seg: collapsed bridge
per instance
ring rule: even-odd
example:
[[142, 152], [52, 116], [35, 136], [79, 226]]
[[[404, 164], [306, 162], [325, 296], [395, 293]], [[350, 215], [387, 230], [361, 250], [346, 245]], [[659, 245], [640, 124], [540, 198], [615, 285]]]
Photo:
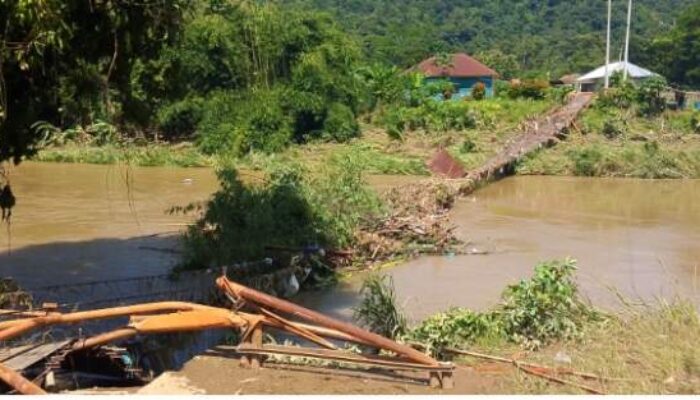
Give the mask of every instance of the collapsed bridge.
[[[169, 301], [64, 313], [53, 305], [47, 305], [38, 311], [5, 310], [1, 313], [7, 318], [0, 323], [0, 341], [7, 343], [47, 327], [128, 317], [129, 321], [125, 326], [89, 337], [53, 343], [45, 359], [36, 361], [42, 365], [41, 371], [30, 376], [23, 375], [20, 370], [6, 366], [6, 361], [38, 354], [35, 349], [9, 349], [0, 360], [0, 379], [13, 391], [24, 394], [46, 394], [46, 388], [52, 386], [54, 374], [69, 357], [101, 348], [137, 336], [184, 332], [196, 332], [217, 329], [231, 329], [240, 335], [240, 343], [235, 349], [243, 365], [252, 368], [261, 368], [267, 356], [284, 355], [319, 359], [391, 371], [418, 371], [426, 374], [426, 382], [435, 387], [451, 388], [453, 364], [441, 363], [413, 348], [349, 324], [231, 281], [224, 275], [215, 280], [218, 291], [230, 301], [230, 308], [221, 308], [194, 303]], [[274, 330], [307, 342], [307, 347], [270, 345], [263, 343], [264, 330]], [[341, 343], [357, 344], [367, 351], [353, 352], [342, 349]], [[107, 358], [119, 355], [107, 354]]]

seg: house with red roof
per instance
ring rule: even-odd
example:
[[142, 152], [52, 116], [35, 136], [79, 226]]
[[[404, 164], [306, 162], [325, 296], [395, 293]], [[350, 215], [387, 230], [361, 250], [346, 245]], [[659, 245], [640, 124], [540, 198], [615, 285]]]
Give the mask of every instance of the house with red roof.
[[486, 89], [486, 97], [492, 97], [495, 93], [495, 81], [498, 77], [498, 73], [474, 58], [464, 53], [457, 53], [449, 56], [444, 60], [437, 57], [432, 57], [425, 60], [418, 64], [413, 70], [420, 72], [425, 76], [427, 81], [434, 81], [447, 79], [455, 85], [456, 92], [452, 96], [452, 98], [461, 98], [470, 96], [473, 86], [480, 82], [484, 84]]

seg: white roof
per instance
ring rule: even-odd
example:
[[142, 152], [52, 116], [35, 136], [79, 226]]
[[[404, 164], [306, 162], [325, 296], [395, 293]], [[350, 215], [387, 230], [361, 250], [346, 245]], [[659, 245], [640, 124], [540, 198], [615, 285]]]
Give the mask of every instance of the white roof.
[[[631, 63], [621, 62], [610, 63], [608, 66], [608, 71], [610, 75], [616, 72], [623, 72], [626, 65], [627, 69], [627, 72], [630, 77], [638, 79], [651, 77], [657, 75], [656, 73], [640, 67]], [[606, 71], [606, 66], [602, 66], [578, 78], [577, 82], [586, 82], [600, 79], [604, 79]]]

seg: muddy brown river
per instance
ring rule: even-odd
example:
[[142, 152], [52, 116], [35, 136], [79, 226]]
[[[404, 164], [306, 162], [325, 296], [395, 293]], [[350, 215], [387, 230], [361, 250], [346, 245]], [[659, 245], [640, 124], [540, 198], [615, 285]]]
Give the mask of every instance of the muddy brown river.
[[[385, 271], [393, 276], [399, 296], [415, 319], [454, 306], [483, 308], [495, 303], [505, 285], [527, 276], [538, 261], [571, 256], [579, 261], [579, 279], [584, 293], [596, 303], [613, 307], [616, 303], [611, 287], [630, 297], [648, 300], [679, 295], [700, 303], [700, 181], [657, 181], [539, 177], [516, 177], [494, 184], [459, 202], [452, 216], [459, 233], [475, 250], [486, 251], [488, 255], [425, 257]], [[0, 231], [0, 276], [13, 276], [25, 287], [131, 277], [164, 273], [177, 261], [177, 255], [168, 251], [177, 247], [177, 235], [191, 220], [187, 217], [166, 214], [169, 207], [207, 199], [218, 187], [214, 174], [208, 169], [153, 168], [60, 164], [25, 163], [11, 171], [13, 189], [18, 199], [9, 233], [4, 225]], [[349, 316], [362, 277], [353, 277], [330, 292], [304, 294], [300, 300], [309, 305], [339, 316]], [[406, 177], [371, 177], [371, 184], [382, 189], [413, 180]]]

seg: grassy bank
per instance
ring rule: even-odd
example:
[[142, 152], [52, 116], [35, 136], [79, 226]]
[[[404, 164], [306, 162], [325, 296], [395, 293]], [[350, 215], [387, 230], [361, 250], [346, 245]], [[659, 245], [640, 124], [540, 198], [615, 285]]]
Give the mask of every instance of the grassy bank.
[[164, 166], [187, 167], [206, 167], [214, 165], [215, 158], [203, 154], [191, 144], [184, 143], [179, 145], [161, 144], [135, 145], [123, 145], [109, 144], [101, 146], [91, 145], [70, 144], [63, 146], [56, 146], [45, 148], [32, 158], [34, 161], [97, 164], [111, 164], [126, 163], [136, 166]]
[[[355, 319], [369, 328], [419, 347], [439, 358], [451, 360], [495, 378], [495, 393], [539, 394], [584, 393], [581, 385], [603, 393], [620, 394], [687, 394], [700, 392], [700, 352], [695, 344], [700, 332], [700, 316], [695, 305], [681, 302], [632, 305], [623, 299], [621, 311], [607, 313], [596, 309], [580, 298], [574, 274], [576, 267], [575, 260], [539, 264], [531, 278], [509, 286], [504, 290], [501, 303], [489, 310], [480, 312], [457, 308], [433, 316], [411, 328], [406, 327], [405, 318], [397, 305], [390, 281], [371, 276], [363, 288], [364, 298], [356, 310]], [[575, 385], [558, 383], [527, 372], [507, 360], [516, 360], [520, 365], [535, 364], [538, 372], [575, 383]], [[465, 351], [498, 357], [503, 361], [497, 362], [473, 355], [467, 356], [458, 352]], [[571, 370], [588, 374], [588, 378], [572, 375]]]
[[[361, 136], [342, 143], [315, 140], [302, 144], [292, 145], [276, 153], [251, 152], [241, 156], [224, 152], [208, 157], [197, 145], [185, 143], [176, 145], [162, 144], [137, 145], [115, 141], [100, 145], [94, 141], [62, 143], [45, 147], [33, 159], [38, 161], [105, 164], [128, 162], [140, 166], [162, 165], [188, 167], [208, 166], [220, 163], [234, 163], [241, 168], [263, 170], [272, 164], [299, 164], [311, 171], [323, 171], [329, 159], [337, 156], [352, 158], [364, 173], [394, 175], [429, 175], [425, 164], [437, 147], [445, 147], [469, 168], [475, 167], [494, 154], [511, 138], [519, 132], [519, 127], [528, 120], [547, 112], [556, 102], [552, 99], [537, 100], [500, 98], [469, 102], [468, 106], [475, 125], [461, 130], [423, 128], [406, 132], [398, 139], [390, 137], [384, 129], [371, 123], [363, 123]], [[431, 125], [441, 125], [440, 118], [436, 116]]]
[[613, 110], [594, 107], [586, 111], [576, 126], [565, 140], [556, 146], [531, 155], [522, 161], [517, 167], [517, 174], [534, 175], [561, 175], [611, 177], [656, 178], [700, 178], [700, 135], [693, 125], [694, 113], [686, 112], [668, 111], [658, 116], [649, 118], [637, 116], [632, 110]]

